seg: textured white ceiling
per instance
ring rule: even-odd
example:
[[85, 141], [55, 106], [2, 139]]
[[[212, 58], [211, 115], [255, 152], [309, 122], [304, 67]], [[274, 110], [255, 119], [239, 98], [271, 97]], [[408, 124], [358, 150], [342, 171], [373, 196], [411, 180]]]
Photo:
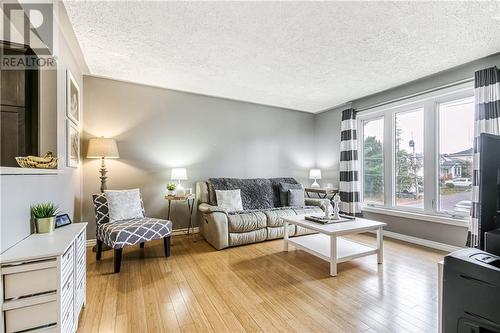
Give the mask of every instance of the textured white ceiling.
[[92, 74], [185, 91], [314, 112], [393, 87], [454, 66], [500, 51], [500, 2], [150, 2], [103, 2], [65, 1], [65, 5], [89, 67]]

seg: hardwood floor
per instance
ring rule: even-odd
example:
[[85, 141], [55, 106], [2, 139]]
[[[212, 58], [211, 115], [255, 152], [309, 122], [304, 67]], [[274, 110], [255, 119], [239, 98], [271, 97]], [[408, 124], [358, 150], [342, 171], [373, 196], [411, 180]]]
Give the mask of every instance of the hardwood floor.
[[[87, 253], [88, 270], [87, 303], [79, 321], [79, 332], [282, 332], [437, 332], [437, 262], [443, 259], [445, 253], [388, 239], [384, 243], [384, 265], [376, 265], [376, 256], [362, 258], [338, 265], [338, 277], [330, 277], [328, 263], [305, 252], [292, 249], [289, 253], [282, 252], [282, 241], [278, 240], [216, 251], [208, 243], [195, 237], [177, 236], [172, 238], [172, 252], [169, 258], [164, 258], [162, 241], [149, 242], [143, 250], [138, 246], [124, 249], [121, 273], [113, 274], [112, 250], [104, 252], [101, 261], [96, 263], [94, 254], [89, 247]], [[375, 243], [375, 238], [370, 235], [356, 235], [356, 239]]]

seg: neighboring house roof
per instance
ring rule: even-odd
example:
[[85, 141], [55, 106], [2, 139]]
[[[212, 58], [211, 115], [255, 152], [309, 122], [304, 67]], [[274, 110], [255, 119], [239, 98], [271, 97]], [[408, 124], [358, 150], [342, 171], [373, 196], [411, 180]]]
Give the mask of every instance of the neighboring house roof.
[[451, 157], [466, 156], [472, 156], [473, 152], [473, 148], [469, 148], [469, 149], [457, 152], [451, 154], [447, 154], [447, 156]]
[[457, 165], [461, 165], [463, 164], [463, 160], [455, 158], [450, 157], [450, 155], [441, 155], [440, 158], [440, 166], [443, 167], [452, 167]]

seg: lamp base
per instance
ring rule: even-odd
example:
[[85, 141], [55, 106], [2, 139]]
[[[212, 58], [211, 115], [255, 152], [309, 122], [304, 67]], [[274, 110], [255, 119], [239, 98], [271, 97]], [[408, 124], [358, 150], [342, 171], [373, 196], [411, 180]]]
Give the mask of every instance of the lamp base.
[[320, 188], [320, 185], [318, 184], [316, 178], [313, 183], [312, 183], [310, 187], [313, 188]]
[[176, 187], [175, 194], [179, 196], [184, 196], [186, 191], [185, 189], [180, 182], [179, 182], [177, 186]]
[[101, 159], [100, 178], [101, 182], [101, 187], [100, 189], [102, 194], [107, 189], [107, 185], [106, 182], [107, 178], [106, 173], [107, 175], [107, 170], [105, 164], [105, 158], [103, 157]]

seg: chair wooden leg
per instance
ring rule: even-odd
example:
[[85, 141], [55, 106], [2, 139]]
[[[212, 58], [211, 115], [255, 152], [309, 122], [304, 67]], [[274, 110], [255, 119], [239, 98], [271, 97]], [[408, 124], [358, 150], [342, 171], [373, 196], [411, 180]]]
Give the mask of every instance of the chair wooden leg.
[[164, 242], [164, 249], [165, 257], [169, 257], [170, 255], [170, 245], [171, 241], [170, 236], [163, 238]]
[[102, 245], [102, 241], [98, 240], [97, 241], [96, 257], [96, 261], [102, 260], [101, 259]]
[[140, 248], [144, 248], [145, 244], [145, 242], [141, 242], [140, 244]]
[[121, 262], [122, 256], [122, 248], [118, 249], [114, 249], [114, 273], [119, 273], [120, 271]]

